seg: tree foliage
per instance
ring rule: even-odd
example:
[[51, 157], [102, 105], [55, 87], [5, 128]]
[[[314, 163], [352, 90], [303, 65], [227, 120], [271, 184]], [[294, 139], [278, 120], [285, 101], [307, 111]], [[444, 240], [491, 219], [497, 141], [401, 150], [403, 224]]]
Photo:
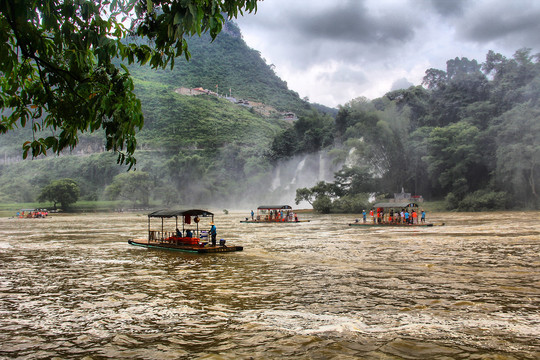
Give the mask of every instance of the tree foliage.
[[328, 115], [312, 110], [302, 116], [290, 127], [274, 138], [269, 154], [269, 157], [274, 160], [292, 157], [297, 154], [316, 152], [332, 145], [334, 141], [334, 131], [335, 127], [333, 118]]
[[368, 205], [368, 193], [376, 190], [376, 183], [367, 167], [345, 167], [335, 174], [335, 182], [329, 183], [321, 181], [311, 188], [300, 188], [296, 190], [296, 194], [295, 203], [298, 204], [303, 201], [310, 203], [316, 211], [323, 213], [338, 212], [359, 212]]
[[[153, 68], [173, 67], [175, 57], [183, 54], [189, 59], [186, 37], [209, 32], [213, 39], [220, 32], [225, 20], [235, 17], [244, 10], [250, 12], [256, 10], [256, 0], [188, 1], [165, 0], [161, 1], [119, 0], [98, 2], [92, 1], [23, 0], [19, 1], [0, 1], [0, 105], [1, 113], [0, 132], [5, 133], [17, 127], [31, 126], [33, 135], [23, 145], [23, 157], [47, 154], [48, 149], [58, 153], [67, 148], [72, 149], [79, 143], [79, 134], [103, 129], [106, 140], [106, 149], [118, 152], [118, 163], [135, 164], [136, 132], [142, 128], [144, 122], [140, 102], [134, 94], [133, 82], [127, 67], [114, 61], [118, 58], [129, 63], [148, 64]], [[125, 28], [124, 23], [130, 16], [134, 19], [132, 29]], [[150, 41], [126, 41], [131, 34]]]
[[53, 181], [42, 189], [40, 194], [38, 197], [38, 202], [45, 202], [49, 201], [52, 202], [55, 209], [57, 208], [57, 204], [59, 203], [63, 209], [69, 208], [69, 206], [75, 203], [79, 198], [80, 193], [80, 189], [78, 183], [71, 179], [62, 179]]
[[[490, 50], [483, 64], [464, 58], [448, 60], [446, 70], [428, 69], [423, 83], [427, 88], [416, 87], [390, 92], [382, 98], [371, 101], [359, 99], [342, 106], [336, 118], [335, 138], [345, 153], [355, 151], [353, 166], [369, 168], [359, 179], [362, 186], [356, 188], [352, 179], [345, 181], [353, 190], [331, 200], [336, 209], [340, 200], [368, 191], [374, 194], [385, 194], [406, 191], [429, 198], [446, 199], [448, 209], [475, 210], [511, 207], [540, 208], [538, 195], [540, 179], [539, 163], [540, 125], [540, 55], [531, 55], [530, 49], [518, 49], [511, 60]], [[343, 189], [340, 177], [348, 173], [351, 169], [336, 173], [335, 187]], [[310, 194], [310, 188], [302, 189], [301, 194]]]
[[108, 198], [112, 200], [122, 199], [123, 200], [128, 201], [135, 205], [148, 206], [153, 183], [149, 173], [142, 171], [134, 171], [132, 172], [128, 172], [116, 175], [110, 185], [105, 189], [105, 193]]

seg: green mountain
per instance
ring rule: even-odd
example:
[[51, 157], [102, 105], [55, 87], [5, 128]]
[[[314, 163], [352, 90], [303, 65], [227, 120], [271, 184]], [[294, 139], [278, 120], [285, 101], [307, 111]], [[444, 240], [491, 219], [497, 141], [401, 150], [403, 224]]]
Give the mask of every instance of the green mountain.
[[70, 153], [31, 160], [21, 161], [21, 144], [32, 136], [30, 128], [19, 129], [0, 138], [0, 202], [28, 202], [36, 199], [41, 189], [51, 181], [62, 178], [72, 178], [80, 184], [82, 200], [123, 199], [130, 203], [161, 202], [169, 206], [178, 206], [196, 204], [230, 204], [231, 199], [244, 198], [248, 189], [257, 196], [255, 202], [264, 200], [272, 183], [275, 170], [271, 155], [274, 139], [292, 127], [291, 122], [284, 118], [284, 112], [300, 118], [318, 112], [287, 86], [262, 59], [259, 52], [248, 47], [242, 39], [240, 31], [234, 23], [227, 23], [222, 32], [212, 43], [208, 35], [189, 39], [190, 61], [178, 57], [173, 69], [154, 70], [147, 66], [129, 66], [145, 116], [145, 127], [137, 134], [138, 148], [135, 154], [137, 160], [136, 173], [145, 176], [121, 175], [122, 181], [144, 181], [135, 185], [149, 196], [139, 196], [133, 191], [123, 191], [114, 178], [124, 173], [127, 168], [117, 165], [113, 154], [103, 152], [104, 137], [99, 133], [81, 134], [79, 146]]
[[228, 22], [216, 39], [212, 43], [209, 35], [194, 37], [188, 40], [191, 57], [188, 62], [182, 57], [176, 59], [174, 70], [152, 70], [147, 67], [130, 67], [130, 71], [138, 80], [154, 82], [172, 88], [196, 88], [201, 87], [225, 95], [231, 95], [238, 99], [245, 99], [266, 104], [274, 107], [281, 112], [291, 111], [300, 114], [310, 109], [309, 104], [299, 98], [297, 93], [287, 88], [287, 84], [276, 75], [271, 67], [265, 63], [259, 52], [248, 47], [242, 38], [239, 28], [232, 22]]

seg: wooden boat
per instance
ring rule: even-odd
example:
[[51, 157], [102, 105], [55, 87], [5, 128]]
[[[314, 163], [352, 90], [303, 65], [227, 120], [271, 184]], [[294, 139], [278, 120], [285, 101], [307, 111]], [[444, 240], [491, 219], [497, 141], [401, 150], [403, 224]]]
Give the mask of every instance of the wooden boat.
[[[389, 202], [387, 203], [377, 203], [373, 205], [374, 215], [372, 219], [365, 222], [359, 221], [358, 219], [353, 223], [349, 223], [349, 226], [370, 227], [422, 227], [443, 226], [445, 223], [430, 223], [422, 222], [419, 212], [419, 208], [418, 204], [411, 202]], [[401, 211], [409, 213], [411, 221], [407, 221], [400, 216]], [[416, 212], [416, 216], [412, 217], [414, 212]]]
[[[148, 239], [129, 239], [128, 242], [131, 245], [154, 249], [158, 249], [194, 253], [216, 253], [242, 251], [243, 246], [228, 246], [223, 238], [215, 246], [210, 243], [208, 231], [204, 230], [199, 231], [199, 226], [201, 218], [206, 219], [212, 218], [208, 227], [213, 224], [214, 214], [205, 210], [192, 209], [188, 210], [160, 210], [148, 214]], [[165, 231], [165, 220], [175, 218], [175, 228], [171, 231]], [[152, 229], [151, 219], [161, 219], [161, 230]], [[182, 231], [179, 230], [179, 217], [182, 222]], [[168, 225], [172, 227], [172, 220]]]
[[251, 219], [247, 218], [239, 222], [244, 223], [279, 223], [288, 224], [304, 222], [310, 222], [310, 220], [299, 220], [297, 214], [293, 211], [291, 206], [287, 205], [262, 205], [257, 208], [257, 212], [256, 216]]

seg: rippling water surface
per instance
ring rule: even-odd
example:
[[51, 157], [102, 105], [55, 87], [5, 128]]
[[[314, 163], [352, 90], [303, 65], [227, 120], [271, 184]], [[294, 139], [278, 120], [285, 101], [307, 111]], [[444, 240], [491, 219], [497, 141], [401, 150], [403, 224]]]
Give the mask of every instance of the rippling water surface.
[[540, 359], [540, 216], [539, 212], [507, 213], [448, 213], [431, 215], [430, 222], [446, 222], [445, 226], [417, 229], [365, 229], [347, 226], [356, 216], [300, 214], [310, 223], [265, 225], [239, 223], [246, 213], [217, 214], [218, 237], [227, 239], [228, 243], [245, 246], [243, 252], [210, 255], [197, 255], [146, 249], [127, 245], [128, 238], [146, 237], [147, 219], [144, 214], [53, 215], [46, 219], [0, 218], [0, 357], [28, 359], [62, 358], [169, 359], [257, 359], [280, 358], [317, 359]]

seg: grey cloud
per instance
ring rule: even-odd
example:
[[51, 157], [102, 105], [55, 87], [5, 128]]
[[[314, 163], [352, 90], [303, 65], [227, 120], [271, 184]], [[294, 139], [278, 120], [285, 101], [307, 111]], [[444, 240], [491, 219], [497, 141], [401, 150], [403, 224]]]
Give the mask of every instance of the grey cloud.
[[470, 3], [470, 1], [464, 0], [425, 0], [437, 13], [443, 17], [454, 16], [458, 16], [463, 14], [465, 6]]
[[508, 42], [508, 46], [512, 46], [516, 49], [525, 46], [536, 46], [540, 45], [540, 14], [540, 8], [532, 9], [521, 7], [517, 1], [516, 6], [512, 8], [505, 7], [502, 9], [493, 8], [476, 14], [472, 14], [462, 21], [459, 33], [459, 37], [479, 43], [494, 41]]
[[287, 7], [280, 1], [264, 3], [265, 14], [259, 13], [252, 17], [248, 25], [258, 32], [266, 32], [272, 39], [274, 57], [292, 59], [289, 63], [292, 68], [305, 68], [317, 63], [335, 60], [362, 65], [374, 61], [382, 61], [398, 51], [402, 47], [413, 42], [416, 36], [415, 32], [422, 26], [422, 15], [406, 4], [384, 6], [375, 10], [367, 8], [364, 0], [350, 0], [348, 1], [311, 1], [287, 2]]
[[318, 80], [323, 81], [339, 83], [347, 83], [364, 84], [369, 82], [366, 74], [362, 71], [351, 69], [341, 66], [336, 72], [332, 73], [326, 73], [322, 75], [318, 76]]
[[312, 36], [316, 38], [341, 42], [345, 41], [347, 42], [367, 44], [381, 42], [387, 43], [393, 41], [404, 42], [413, 38], [415, 29], [402, 18], [399, 9], [391, 13], [387, 13], [377, 16], [370, 14], [369, 10], [364, 6], [363, 2], [357, 1], [349, 1], [345, 3], [341, 3], [317, 12], [312, 12], [306, 11], [303, 16], [299, 16], [294, 23], [296, 31], [303, 34]]
[[[395, 80], [405, 75], [418, 85], [427, 68], [445, 68], [446, 61], [461, 55], [481, 62], [490, 49], [508, 56], [521, 47], [533, 47], [533, 53], [540, 51], [540, 0], [381, 0], [268, 0], [260, 2], [260, 8], [257, 14], [241, 20], [243, 34], [249, 33], [259, 42], [258, 46], [277, 67], [277, 72], [283, 69], [288, 82], [296, 81], [296, 91], [308, 93], [311, 99], [331, 97], [335, 101], [346, 102], [351, 93], [370, 96], [379, 96], [393, 82], [392, 89], [407, 87], [410, 83], [405, 78]], [[325, 88], [313, 89], [317, 81], [324, 83]], [[328, 87], [332, 87], [332, 94], [328, 93]]]

